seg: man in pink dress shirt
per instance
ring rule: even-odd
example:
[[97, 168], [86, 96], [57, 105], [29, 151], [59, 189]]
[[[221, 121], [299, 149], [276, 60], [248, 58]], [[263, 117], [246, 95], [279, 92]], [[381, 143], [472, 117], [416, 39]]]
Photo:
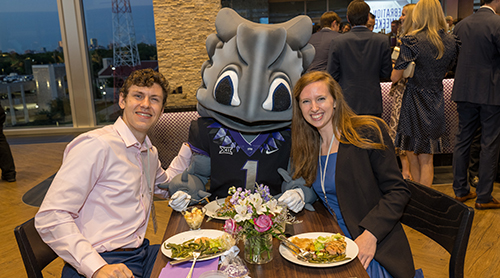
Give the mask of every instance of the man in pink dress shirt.
[[168, 82], [161, 74], [150, 69], [134, 71], [127, 79], [120, 93], [119, 104], [124, 113], [114, 124], [82, 134], [69, 143], [65, 150], [62, 166], [55, 177], [35, 218], [35, 225], [43, 240], [67, 263], [63, 270], [62, 277], [149, 277], [160, 245], [149, 245], [149, 241], [144, 238], [153, 202], [153, 194], [159, 194], [167, 197], [167, 192], [155, 186], [166, 182], [187, 168], [191, 155], [190, 149], [184, 146], [166, 171], [162, 169], [156, 149], [146, 135], [148, 130], [157, 120], [161, 114], [167, 98]]

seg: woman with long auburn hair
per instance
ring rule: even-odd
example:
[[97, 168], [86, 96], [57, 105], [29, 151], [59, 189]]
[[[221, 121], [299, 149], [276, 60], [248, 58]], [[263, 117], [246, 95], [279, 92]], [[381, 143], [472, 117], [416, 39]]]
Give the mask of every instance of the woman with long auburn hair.
[[402, 78], [404, 69], [412, 62], [416, 64], [413, 76], [408, 79], [402, 101], [401, 110], [395, 141], [395, 147], [406, 151], [410, 165], [410, 169], [413, 180], [428, 186], [432, 185], [434, 173], [433, 158], [433, 153], [441, 153], [443, 147], [441, 138], [445, 133], [446, 128], [445, 123], [443, 88], [442, 81], [449, 69], [453, 67], [458, 56], [460, 42], [456, 37], [447, 33], [445, 17], [440, 4], [438, 0], [420, 0], [412, 11], [412, 31], [405, 36], [401, 38], [401, 50], [391, 76], [392, 82], [397, 82]]
[[414, 277], [415, 271], [409, 245], [400, 221], [404, 209], [410, 197], [410, 193], [398, 167], [393, 145], [385, 123], [377, 117], [356, 115], [346, 103], [339, 85], [328, 73], [318, 71], [305, 74], [298, 81], [293, 90], [292, 145], [291, 155], [294, 178], [304, 177], [307, 187], [311, 185], [331, 214], [336, 218], [344, 234], [355, 241], [359, 248], [358, 256], [371, 278], [380, 277]]

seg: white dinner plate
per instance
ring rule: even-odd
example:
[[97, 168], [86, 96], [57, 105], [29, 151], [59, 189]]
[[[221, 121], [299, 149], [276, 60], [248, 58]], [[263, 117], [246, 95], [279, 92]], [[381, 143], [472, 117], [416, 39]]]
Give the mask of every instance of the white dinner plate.
[[[346, 245], [347, 243], [346, 250], [346, 255], [349, 259], [343, 261], [328, 263], [311, 263], [299, 260], [293, 253], [281, 244], [280, 243], [279, 250], [280, 254], [286, 259], [290, 262], [305, 266], [312, 267], [317, 267], [322, 268], [329, 267], [333, 267], [345, 264], [353, 260], [358, 254], [359, 249], [356, 243], [349, 238], [345, 237]], [[292, 237], [307, 238], [317, 239], [320, 236], [329, 236], [334, 235], [334, 233], [320, 232], [312, 232], [308, 233], [299, 234]]]
[[[226, 233], [220, 230], [208, 229], [202, 229], [198, 230], [195, 230], [183, 232], [175, 235], [167, 239], [161, 246], [161, 250], [164, 255], [172, 259], [177, 260], [182, 258], [172, 258], [172, 254], [171, 250], [166, 248], [166, 245], [170, 243], [180, 244], [188, 240], [192, 239], [196, 239], [202, 237], [206, 237], [214, 239], [221, 236]], [[220, 256], [220, 252], [219, 254], [201, 259], [198, 261], [208, 260]]]
[[225, 217], [217, 216], [216, 210], [220, 208], [225, 201], [225, 197], [224, 199], [219, 199], [212, 201], [206, 205], [205, 206], [206, 210], [206, 214], [207, 216], [215, 219], [226, 220], [230, 218], [231, 217]]

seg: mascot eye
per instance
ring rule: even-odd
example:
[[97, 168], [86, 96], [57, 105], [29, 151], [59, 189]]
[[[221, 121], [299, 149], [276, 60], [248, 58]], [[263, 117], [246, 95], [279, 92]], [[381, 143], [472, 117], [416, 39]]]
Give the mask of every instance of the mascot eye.
[[239, 80], [236, 72], [232, 70], [228, 70], [221, 75], [218, 79], [216, 83], [214, 93], [214, 97], [217, 102], [225, 105], [236, 106], [240, 105], [240, 100], [238, 94], [238, 84]]
[[271, 84], [269, 91], [268, 97], [263, 104], [263, 109], [270, 111], [279, 112], [284, 111], [289, 109], [291, 105], [291, 91], [290, 87], [288, 83], [285, 79], [281, 78], [276, 78]]

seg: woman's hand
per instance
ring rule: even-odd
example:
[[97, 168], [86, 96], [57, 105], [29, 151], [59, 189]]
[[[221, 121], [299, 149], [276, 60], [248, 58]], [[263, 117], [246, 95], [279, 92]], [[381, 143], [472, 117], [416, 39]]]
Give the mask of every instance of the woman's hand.
[[391, 80], [394, 84], [395, 83], [400, 80], [403, 76], [403, 74], [404, 70], [399, 70], [393, 69], [391, 75]]
[[371, 231], [365, 230], [362, 234], [355, 239], [355, 243], [358, 245], [359, 249], [358, 257], [362, 264], [365, 269], [367, 269], [375, 254], [377, 246], [377, 238], [370, 232]]

